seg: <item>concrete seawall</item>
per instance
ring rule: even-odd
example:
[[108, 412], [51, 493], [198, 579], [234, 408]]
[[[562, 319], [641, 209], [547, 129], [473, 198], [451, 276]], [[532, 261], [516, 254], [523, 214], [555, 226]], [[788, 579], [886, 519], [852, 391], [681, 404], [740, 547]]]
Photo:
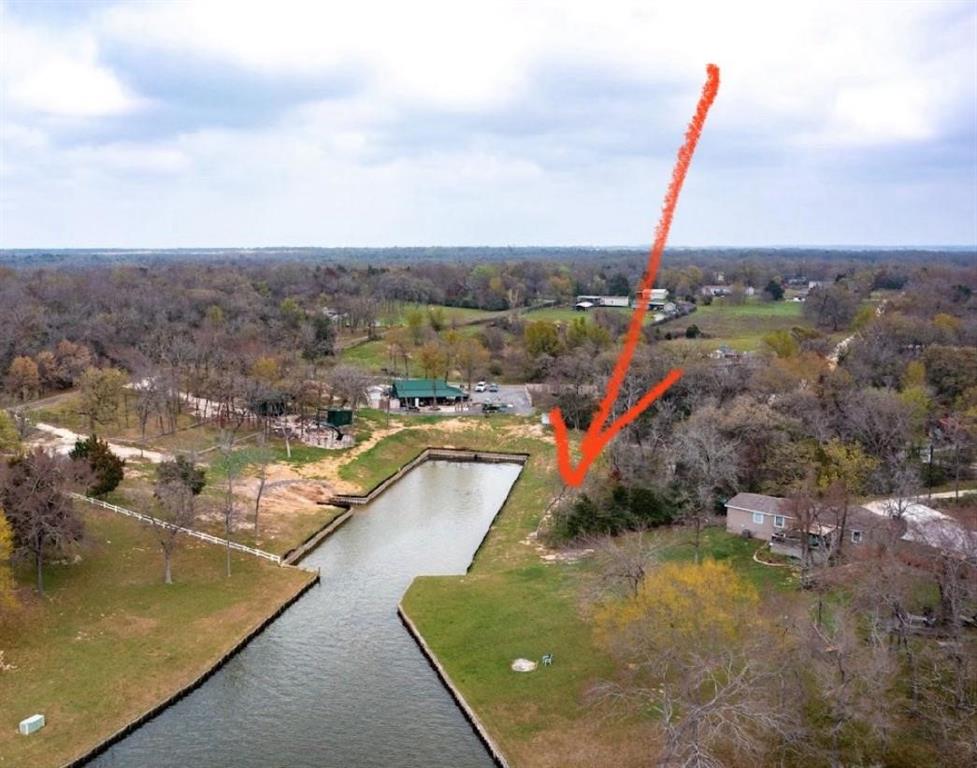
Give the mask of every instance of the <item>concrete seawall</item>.
[[473, 728], [494, 761], [501, 768], [509, 768], [509, 764], [497, 743], [493, 740], [488, 731], [461, 693], [455, 686], [434, 653], [430, 648], [417, 628], [404, 610], [400, 603], [397, 610], [398, 616], [408, 632], [413, 638], [424, 656]]
[[92, 748], [65, 764], [63, 768], [79, 768], [107, 750], [111, 746], [120, 741], [144, 724], [201, 686], [285, 611], [312, 588], [319, 584], [320, 578], [317, 571], [299, 590], [273, 612], [252, 628], [213, 664], [192, 681], [162, 701], [150, 708]]
[[282, 559], [283, 565], [295, 565], [308, 554], [319, 546], [324, 540], [330, 536], [349, 520], [353, 513], [352, 509], [347, 508], [344, 512], [318, 531], [313, 534], [302, 543], [285, 554]]
[[378, 483], [366, 495], [341, 494], [331, 497], [330, 503], [339, 506], [354, 506], [367, 504], [376, 498], [415, 467], [429, 460], [438, 460], [462, 462], [513, 463], [525, 464], [530, 454], [483, 451], [465, 448], [446, 448], [428, 447], [393, 473]]
[[[401, 601], [397, 609], [398, 616], [439, 678], [462, 712], [494, 761], [501, 768], [509, 768], [509, 764], [498, 744], [494, 741], [485, 726], [457, 688], [433, 651], [428, 645], [420, 631], [407, 614]], [[429, 449], [418, 459], [425, 460], [475, 461], [483, 461], [495, 463], [516, 463], [525, 464], [530, 454], [514, 454], [445, 449]], [[502, 513], [516, 489], [523, 475], [521, 470], [494, 516], [477, 547], [465, 572], [470, 572], [483, 548], [498, 518]], [[422, 461], [410, 464], [412, 468]]]

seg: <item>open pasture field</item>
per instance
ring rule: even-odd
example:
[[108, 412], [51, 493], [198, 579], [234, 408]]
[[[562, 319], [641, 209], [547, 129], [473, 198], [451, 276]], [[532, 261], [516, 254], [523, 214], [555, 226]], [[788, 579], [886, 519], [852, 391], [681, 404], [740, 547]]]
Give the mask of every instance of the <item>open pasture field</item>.
[[[761, 348], [764, 335], [779, 330], [789, 330], [796, 326], [808, 328], [812, 326], [802, 315], [803, 304], [798, 302], [767, 302], [753, 300], [741, 305], [728, 305], [719, 299], [708, 305], [699, 305], [697, 310], [691, 314], [660, 326], [661, 333], [671, 332], [675, 336], [683, 336], [664, 343], [691, 345], [708, 351], [726, 345], [737, 351], [754, 351]], [[708, 338], [689, 340], [684, 338], [684, 332], [690, 325], [696, 325]]]

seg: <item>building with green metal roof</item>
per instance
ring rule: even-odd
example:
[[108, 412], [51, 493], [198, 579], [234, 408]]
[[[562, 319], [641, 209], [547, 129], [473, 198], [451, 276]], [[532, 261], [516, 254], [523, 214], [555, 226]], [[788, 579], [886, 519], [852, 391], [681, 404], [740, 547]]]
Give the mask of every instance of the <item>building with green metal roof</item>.
[[406, 405], [423, 406], [439, 403], [455, 403], [467, 399], [467, 394], [461, 389], [451, 385], [440, 379], [421, 378], [415, 379], [395, 379], [392, 383], [392, 397], [398, 399], [402, 406]]

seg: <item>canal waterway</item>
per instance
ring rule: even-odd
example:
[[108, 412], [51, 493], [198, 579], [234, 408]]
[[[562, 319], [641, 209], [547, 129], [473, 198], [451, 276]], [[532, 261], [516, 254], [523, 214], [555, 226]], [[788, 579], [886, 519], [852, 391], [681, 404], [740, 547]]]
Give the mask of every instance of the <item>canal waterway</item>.
[[414, 469], [376, 500], [358, 510], [346, 524], [302, 562], [321, 569], [321, 584], [313, 588], [201, 687], [109, 749], [90, 764], [103, 768], [156, 767], [248, 768], [489, 768], [493, 761], [395, 614], [397, 605], [415, 575], [463, 574], [519, 473], [519, 465], [430, 461]]

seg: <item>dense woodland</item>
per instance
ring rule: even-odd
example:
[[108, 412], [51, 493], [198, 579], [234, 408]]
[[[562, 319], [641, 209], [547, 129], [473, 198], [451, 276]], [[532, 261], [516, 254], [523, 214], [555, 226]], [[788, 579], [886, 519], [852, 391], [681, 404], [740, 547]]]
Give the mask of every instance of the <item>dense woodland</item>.
[[[977, 559], [950, 548], [905, 546], [897, 534], [859, 556], [840, 545], [827, 562], [802, 562], [801, 601], [764, 594], [709, 557], [703, 541], [732, 495], [746, 490], [789, 498], [812, 519], [844, 527], [850, 509], [866, 497], [915, 498], [932, 488], [960, 490], [973, 481], [977, 443], [977, 270], [971, 253], [676, 253], [671, 254], [656, 283], [700, 312], [779, 305], [790, 300], [793, 285], [808, 293], [791, 324], [755, 330], [756, 344], [742, 352], [713, 354], [696, 313], [661, 325], [647, 325], [614, 414], [623, 413], [671, 369], [682, 368], [682, 378], [612, 444], [579, 493], [563, 489], [540, 532], [552, 547], [594, 547], [604, 591], [587, 611], [625, 674], [591, 691], [596, 706], [620, 706], [661, 718], [668, 765], [973, 765], [977, 757], [977, 640]], [[0, 367], [8, 406], [7, 449], [17, 441], [19, 406], [59, 392], [76, 389], [91, 433], [120, 418], [176, 427], [182, 391], [225, 404], [229, 418], [238, 404], [277, 403], [298, 414], [332, 403], [359, 405], [368, 385], [400, 372], [468, 382], [484, 376], [532, 384], [537, 408], [559, 406], [570, 428], [586, 429], [613, 367], [631, 316], [602, 310], [575, 317], [547, 315], [547, 308], [569, 306], [578, 294], [634, 295], [645, 260], [640, 252], [595, 253], [443, 260], [428, 251], [375, 261], [307, 258], [188, 261], [170, 255], [154, 262], [51, 268], [0, 267]], [[678, 526], [688, 529], [699, 571], [662, 562], [650, 531]], [[14, 519], [13, 550], [57, 549], [81, 535], [75, 528], [31, 541]], [[37, 456], [12, 460], [6, 474], [8, 508], [32, 461], [45, 476], [58, 470]], [[187, 490], [173, 483], [163, 490], [176, 517], [192, 502]], [[378, 346], [380, 360], [365, 366], [352, 354], [363, 344]], [[474, 326], [460, 322], [450, 308], [486, 310]], [[719, 282], [731, 286], [731, 295], [713, 301], [700, 288]], [[928, 634], [916, 633], [911, 616], [926, 615]], [[961, 503], [960, 519], [968, 526], [974, 510]], [[127, 382], [146, 382], [127, 398]]]

